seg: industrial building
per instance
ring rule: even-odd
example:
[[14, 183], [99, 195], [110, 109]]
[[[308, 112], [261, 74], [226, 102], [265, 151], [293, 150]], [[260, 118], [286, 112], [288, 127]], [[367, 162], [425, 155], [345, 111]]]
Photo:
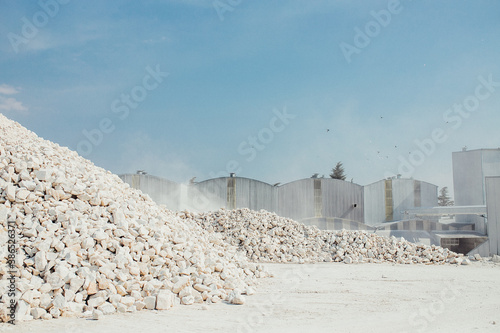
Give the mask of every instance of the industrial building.
[[[267, 183], [234, 175], [183, 184], [143, 173], [121, 175], [122, 180], [147, 194], [154, 200], [172, 210], [207, 211], [221, 209], [249, 208], [253, 210], [264, 210], [327, 230], [369, 230], [389, 236], [403, 237], [411, 241], [444, 246], [456, 251], [486, 254], [499, 252], [498, 234], [500, 215], [500, 149], [480, 149], [453, 153], [453, 167], [455, 206], [437, 207], [437, 186], [420, 180], [397, 177], [382, 180], [365, 186], [332, 178], [307, 178], [280, 185]], [[452, 219], [443, 219], [443, 216], [452, 216]]]
[[[464, 213], [456, 216], [456, 223], [470, 223], [474, 224], [474, 230], [481, 235], [488, 236], [488, 239], [473, 251], [482, 255], [495, 254], [500, 254], [499, 249], [499, 242], [498, 229], [500, 225], [500, 217], [499, 213], [500, 205], [500, 148], [496, 149], [486, 149], [468, 150], [464, 148], [463, 151], [452, 153], [453, 169], [454, 197], [456, 207], [464, 209]], [[455, 242], [464, 242], [464, 239], [459, 239]]]

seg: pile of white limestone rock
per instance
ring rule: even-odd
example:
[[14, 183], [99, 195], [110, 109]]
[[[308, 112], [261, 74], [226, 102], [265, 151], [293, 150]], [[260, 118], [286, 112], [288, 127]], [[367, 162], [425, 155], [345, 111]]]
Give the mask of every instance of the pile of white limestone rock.
[[[99, 316], [119, 312], [131, 312], [143, 309], [167, 309], [177, 304], [208, 303], [226, 301], [236, 304], [244, 303], [244, 294], [252, 294], [256, 279], [267, 275], [260, 264], [251, 263], [234, 247], [224, 242], [221, 236], [187, 224], [173, 213], [157, 205], [147, 196], [131, 188], [116, 176], [81, 157], [75, 152], [43, 139], [0, 114], [0, 321], [7, 322], [12, 319], [10, 301], [18, 301], [14, 320], [49, 319], [64, 316]], [[11, 292], [15, 287], [15, 297]]]
[[462, 263], [464, 259], [462, 254], [458, 254], [438, 246], [428, 246], [420, 244], [415, 244], [402, 239], [383, 237], [372, 232], [360, 231], [330, 231], [320, 230], [314, 226], [308, 226], [263, 210], [258, 212], [247, 209], [226, 210], [222, 209], [214, 212], [196, 213], [181, 212], [178, 214], [181, 218], [194, 221], [208, 231], [213, 231], [222, 235], [225, 241], [237, 247], [244, 252], [250, 260], [257, 262], [282, 262], [301, 263], [331, 261], [349, 263], [361, 263], [368, 262], [373, 263], [388, 262], [404, 264], [420, 263], [429, 264]]

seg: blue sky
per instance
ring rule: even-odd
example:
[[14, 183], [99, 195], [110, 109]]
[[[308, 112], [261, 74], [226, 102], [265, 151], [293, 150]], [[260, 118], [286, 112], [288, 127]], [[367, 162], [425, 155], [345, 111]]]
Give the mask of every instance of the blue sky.
[[365, 185], [398, 173], [442, 186], [452, 187], [451, 154], [465, 146], [471, 149], [500, 147], [500, 65], [500, 1], [443, 1], [244, 1], [233, 0], [199, 1], [81, 1], [71, 0], [12, 1], [0, 0], [0, 112], [45, 138], [78, 151], [98, 165], [119, 174], [142, 170], [182, 183], [195, 176], [200, 180], [236, 171], [238, 175], [273, 183], [284, 183], [319, 173], [327, 176], [338, 160], [343, 162], [349, 180]]

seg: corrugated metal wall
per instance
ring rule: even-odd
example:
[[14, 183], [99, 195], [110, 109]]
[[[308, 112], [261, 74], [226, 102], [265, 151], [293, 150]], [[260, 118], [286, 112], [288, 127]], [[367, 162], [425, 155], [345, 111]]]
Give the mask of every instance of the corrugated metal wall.
[[500, 255], [500, 177], [485, 177], [487, 209], [488, 225], [488, 229], [487, 231], [489, 240], [490, 250], [490, 254], [495, 254]]
[[409, 217], [404, 215], [404, 212], [406, 209], [415, 207], [415, 180], [409, 179], [393, 179], [392, 181], [393, 211], [393, 217], [392, 221], [402, 220]]
[[364, 222], [365, 211], [364, 210], [364, 194], [363, 187], [360, 185], [336, 179], [320, 179], [321, 183], [322, 199], [322, 217], [337, 217], [355, 221]]
[[[468, 151], [454, 152], [452, 156], [453, 166], [454, 198], [456, 206], [469, 205], [482, 205], [486, 204], [485, 177], [491, 177], [500, 176], [500, 149], [479, 149]], [[471, 222], [475, 223], [477, 232], [486, 233], [486, 226], [483, 218], [475, 215], [463, 215], [455, 217], [457, 222]]]
[[190, 184], [188, 187], [188, 197], [190, 208], [196, 211], [212, 211], [227, 207], [228, 199], [228, 185], [226, 177], [211, 179], [194, 184]]
[[364, 210], [365, 220], [365, 224], [370, 225], [374, 225], [383, 222], [397, 221], [409, 218], [405, 213], [406, 210], [417, 207], [433, 207], [437, 205], [437, 186], [433, 185], [429, 183], [411, 179], [395, 179], [384, 180], [365, 186], [364, 187], [364, 201], [365, 205]]
[[380, 223], [386, 220], [386, 211], [385, 188], [385, 182], [386, 181], [382, 180], [377, 182], [364, 186], [364, 208], [365, 224], [371, 225], [375, 225]]
[[276, 212], [278, 199], [278, 194], [277, 187], [271, 185], [260, 181], [246, 178], [237, 177], [236, 180], [236, 207], [244, 207], [256, 210], [264, 209], [271, 212]]
[[314, 179], [302, 179], [278, 187], [278, 205], [276, 213], [281, 216], [289, 217], [293, 219], [300, 220], [306, 218], [315, 217], [314, 190]]
[[472, 205], [481, 205], [485, 204], [484, 199], [483, 178], [481, 150], [476, 150], [472, 151], [452, 152], [453, 173], [454, 197], [455, 205], [459, 206]]
[[421, 181], [421, 197], [420, 202], [421, 200], [421, 206], [419, 207], [436, 207], [438, 204], [438, 198], [437, 200], [438, 192], [438, 188], [436, 185], [430, 184], [431, 183]]
[[[136, 188], [140, 189], [151, 196], [153, 200], [166, 205], [169, 209], [178, 210], [210, 211], [220, 209], [249, 208], [253, 210], [264, 209], [295, 220], [314, 219], [337, 219], [336, 224], [352, 221], [374, 225], [386, 221], [392, 221], [406, 218], [401, 212], [416, 205], [437, 202], [437, 187], [431, 184], [409, 179], [383, 180], [364, 187], [360, 185], [335, 179], [327, 178], [314, 179], [310, 178], [295, 181], [277, 187], [257, 180], [239, 177], [224, 177], [212, 179], [188, 185], [179, 184], [149, 175], [122, 175], [121, 178]], [[325, 225], [334, 223], [329, 220], [324, 220]]]
[[165, 205], [168, 209], [177, 210], [180, 204], [181, 194], [181, 185], [177, 183], [158, 177], [150, 175], [132, 174], [127, 174], [118, 176], [133, 188], [138, 189], [147, 194], [156, 202], [159, 204]]

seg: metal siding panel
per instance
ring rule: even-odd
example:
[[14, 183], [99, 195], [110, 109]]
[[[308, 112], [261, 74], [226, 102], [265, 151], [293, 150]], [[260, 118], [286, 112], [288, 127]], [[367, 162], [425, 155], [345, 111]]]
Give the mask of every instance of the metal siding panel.
[[150, 175], [134, 174], [120, 175], [121, 179], [126, 182], [132, 187], [140, 190], [157, 203], [164, 205], [171, 210], [178, 210], [180, 205], [180, 184], [158, 177]]
[[314, 201], [315, 217], [322, 217], [323, 215], [323, 207], [322, 190], [321, 183], [322, 185], [321, 179], [314, 179], [313, 185], [314, 189]]
[[263, 209], [270, 212], [276, 212], [277, 208], [277, 199], [276, 201], [278, 187], [256, 180], [237, 177], [236, 180], [236, 207], [241, 208], [248, 208], [254, 210], [259, 210]]
[[459, 206], [470, 205], [484, 205], [483, 194], [483, 178], [481, 151], [479, 150], [470, 151], [454, 152], [452, 154], [454, 197], [455, 205]]
[[386, 181], [382, 180], [377, 182], [363, 187], [364, 197], [364, 223], [369, 225], [373, 225], [381, 223], [385, 220], [385, 182]]
[[[335, 179], [321, 179], [323, 215], [324, 217], [333, 218], [338, 217], [364, 223], [364, 202], [363, 187], [357, 184]], [[357, 207], [353, 208], [353, 204], [357, 204]]]
[[226, 208], [231, 210], [236, 208], [236, 192], [235, 194], [236, 186], [236, 182], [234, 177], [229, 177], [231, 178], [227, 178], [227, 186], [226, 190], [227, 194], [226, 204]]
[[[250, 181], [245, 178], [241, 178], [237, 177], [236, 180], [236, 207], [241, 208], [247, 208], [255, 210], [257, 209], [254, 205], [254, 201], [252, 197], [252, 193], [250, 189]], [[257, 192], [253, 194], [258, 195]]]
[[500, 255], [500, 177], [488, 177], [485, 179], [486, 185], [487, 215], [488, 217], [488, 233], [490, 248], [490, 254], [495, 254]]
[[314, 217], [314, 196], [313, 179], [303, 179], [280, 186], [278, 190], [278, 214], [282, 216], [289, 217], [296, 220], [299, 220], [310, 217]]
[[227, 181], [225, 176], [224, 178], [220, 178], [212, 179], [197, 183], [189, 186], [188, 192], [192, 207], [198, 207], [197, 211], [202, 211], [217, 210], [221, 208], [226, 208], [227, 198]]
[[500, 176], [500, 149], [495, 149], [493, 150], [484, 150], [483, 153], [483, 168], [484, 176], [487, 177], [496, 177]]
[[[496, 149], [481, 149], [469, 151], [454, 152], [452, 156], [453, 162], [454, 198], [456, 205], [481, 205], [485, 204], [485, 176], [500, 176], [500, 151]], [[456, 222], [474, 222], [476, 231], [485, 233], [485, 227], [483, 219], [472, 215], [463, 215], [456, 218]]]
[[421, 182], [416, 180], [414, 182], [414, 202], [413, 206], [416, 207], [421, 207], [422, 205], [422, 199]]
[[435, 185], [425, 182], [420, 182], [421, 184], [421, 207], [433, 207], [437, 206], [438, 202], [437, 197], [438, 187]]
[[394, 205], [393, 212], [393, 220], [402, 220], [405, 216], [403, 212], [409, 208], [413, 208], [415, 200], [414, 195], [414, 180], [410, 179], [393, 179], [392, 183], [393, 193], [393, 201]]

